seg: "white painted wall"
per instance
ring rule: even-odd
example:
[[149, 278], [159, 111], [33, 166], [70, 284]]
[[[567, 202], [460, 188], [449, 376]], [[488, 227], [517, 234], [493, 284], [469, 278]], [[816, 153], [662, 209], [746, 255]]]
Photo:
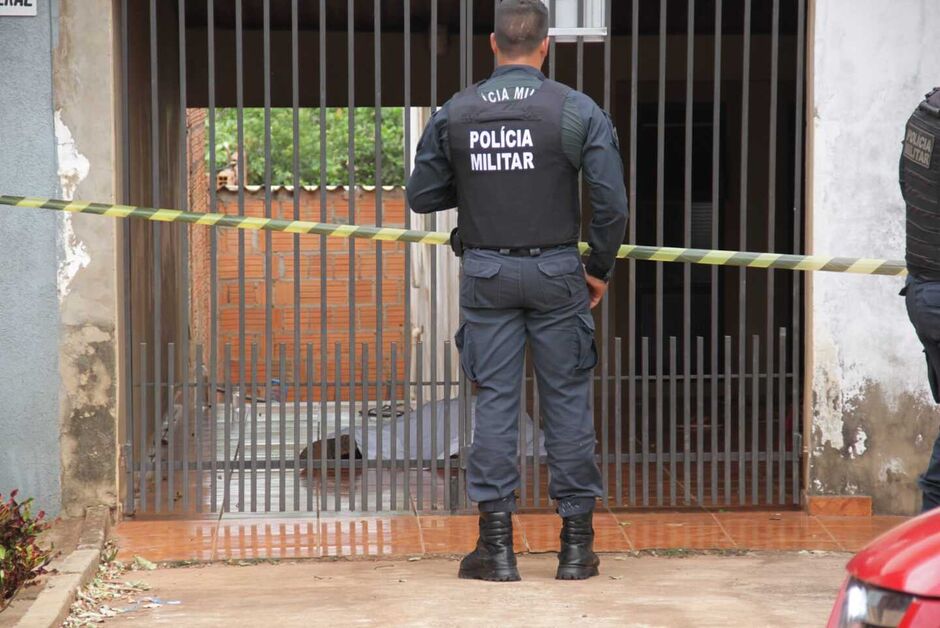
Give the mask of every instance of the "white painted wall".
[[[897, 181], [900, 146], [906, 119], [931, 87], [940, 84], [940, 2], [931, 0], [815, 0], [812, 48], [811, 211], [808, 240], [813, 253], [852, 256], [904, 258], [904, 207]], [[915, 447], [934, 440], [940, 419], [933, 422], [933, 433], [921, 433], [930, 421], [904, 421], [905, 414], [935, 412], [929, 398], [923, 355], [898, 292], [904, 283], [902, 279], [817, 273], [809, 278], [810, 343], [807, 347], [812, 371], [813, 432], [809, 444], [813, 462], [810, 491], [824, 493], [870, 492], [855, 477], [851, 465], [864, 466], [867, 474], [884, 476], [889, 468], [913, 481], [928, 459], [918, 454], [900, 455], [906, 449], [873, 440], [873, 426], [889, 421], [903, 427], [895, 436]], [[834, 472], [817, 464], [827, 451], [838, 450], [847, 469]], [[868, 427], [846, 424], [846, 415], [861, 413]], [[879, 398], [875, 412], [869, 398], [873, 393]], [[880, 458], [874, 461], [859, 462], [866, 456]], [[889, 509], [908, 508], [898, 504]]]
[[[459, 261], [448, 247], [413, 246], [410, 272], [411, 310], [412, 314], [410, 336], [412, 343], [423, 342], [424, 379], [430, 378], [432, 362], [431, 337], [432, 327], [436, 332], [437, 347], [435, 374], [439, 382], [445, 380], [444, 342], [450, 340], [452, 345], [451, 377], [453, 382], [457, 382], [459, 373], [456, 349], [453, 345], [453, 338], [459, 323]], [[428, 215], [411, 214], [411, 228], [449, 232], [457, 226], [457, 213], [456, 208]], [[411, 154], [407, 156], [410, 170], [413, 166], [416, 147], [431, 115], [430, 108], [411, 108], [411, 135], [410, 140]], [[436, 260], [436, 296], [437, 316], [436, 321], [431, 318], [432, 283], [431, 278], [431, 259]], [[431, 389], [427, 386], [423, 393], [425, 399], [431, 399]], [[412, 375], [415, 376], [416, 360], [412, 359]], [[443, 398], [443, 388], [439, 388], [436, 398]], [[412, 398], [416, 397], [416, 391], [412, 391]]]

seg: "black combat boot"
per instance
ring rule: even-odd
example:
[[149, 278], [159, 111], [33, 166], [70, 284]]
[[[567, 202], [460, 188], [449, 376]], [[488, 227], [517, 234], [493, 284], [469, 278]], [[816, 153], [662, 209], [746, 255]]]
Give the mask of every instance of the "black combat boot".
[[516, 558], [513, 551], [512, 512], [481, 512], [479, 520], [479, 537], [476, 549], [461, 560], [459, 572], [459, 578], [493, 581], [520, 581], [520, 577], [517, 568]]
[[561, 544], [559, 555], [559, 564], [556, 574], [556, 579], [565, 580], [583, 580], [598, 575], [599, 558], [593, 551], [594, 530], [592, 526], [593, 512], [585, 513], [563, 518], [563, 524], [560, 536]]

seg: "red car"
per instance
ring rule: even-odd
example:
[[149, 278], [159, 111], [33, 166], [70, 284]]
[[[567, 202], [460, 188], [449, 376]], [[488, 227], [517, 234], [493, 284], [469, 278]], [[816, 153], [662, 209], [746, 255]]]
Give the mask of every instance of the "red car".
[[940, 509], [935, 509], [900, 525], [877, 538], [853, 558], [847, 565], [848, 577], [842, 587], [828, 623], [828, 628], [862, 628], [875, 627], [920, 628], [940, 628]]

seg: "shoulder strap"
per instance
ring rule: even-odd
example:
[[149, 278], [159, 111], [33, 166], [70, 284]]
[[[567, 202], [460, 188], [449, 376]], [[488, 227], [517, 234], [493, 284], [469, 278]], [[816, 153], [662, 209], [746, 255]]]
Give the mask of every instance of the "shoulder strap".
[[547, 90], [548, 93], [552, 93], [564, 97], [574, 90], [565, 84], [549, 79], [545, 79], [542, 84], [540, 90]]
[[920, 109], [932, 115], [932, 116], [940, 118], [940, 86], [926, 95], [925, 100], [920, 105]]

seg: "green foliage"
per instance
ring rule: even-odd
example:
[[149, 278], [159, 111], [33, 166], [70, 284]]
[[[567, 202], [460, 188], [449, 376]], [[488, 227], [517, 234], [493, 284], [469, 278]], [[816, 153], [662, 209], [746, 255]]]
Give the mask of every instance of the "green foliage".
[[3, 502], [0, 494], [0, 610], [9, 604], [16, 592], [46, 572], [46, 567], [52, 559], [52, 550], [40, 548], [37, 542], [39, 535], [51, 526], [44, 521], [45, 513], [41, 511], [33, 517], [30, 506], [32, 498], [20, 503], [16, 501], [17, 491], [13, 491], [7, 501]]
[[[326, 149], [327, 163], [325, 182], [329, 185], [349, 184], [349, 117], [347, 108], [326, 109]], [[404, 124], [402, 107], [381, 108], [382, 185], [404, 185]], [[271, 109], [271, 181], [273, 185], [291, 185], [293, 181], [294, 146], [293, 141], [293, 110], [286, 108]], [[376, 185], [375, 134], [375, 108], [356, 108], [354, 117], [355, 183], [361, 185]], [[320, 109], [299, 109], [299, 172], [301, 185], [318, 185], [320, 181]], [[248, 164], [247, 184], [263, 186], [265, 178], [265, 111], [259, 108], [243, 109], [244, 146]], [[227, 108], [216, 110], [216, 169], [220, 170], [226, 167], [238, 148], [237, 109]]]

